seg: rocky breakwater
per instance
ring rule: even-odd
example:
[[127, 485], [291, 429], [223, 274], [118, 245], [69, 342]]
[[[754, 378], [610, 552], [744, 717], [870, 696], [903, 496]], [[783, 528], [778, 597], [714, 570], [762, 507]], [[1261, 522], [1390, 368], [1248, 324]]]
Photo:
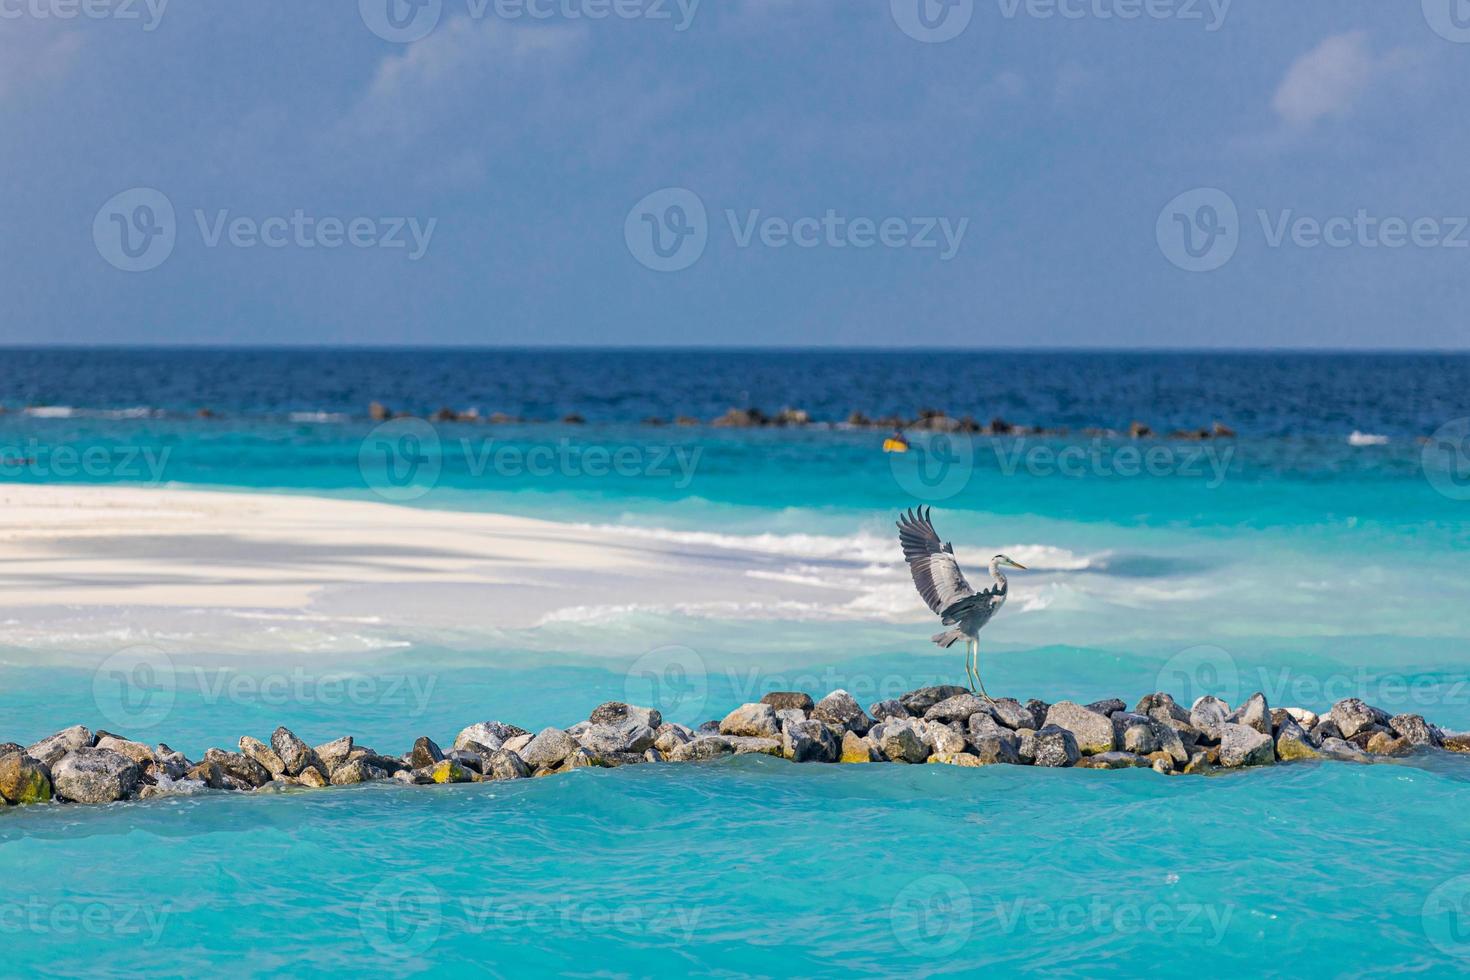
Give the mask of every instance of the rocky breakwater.
[[161, 743], [151, 746], [112, 733], [73, 726], [30, 745], [0, 743], [0, 801], [12, 805], [52, 803], [94, 804], [214, 791], [255, 792], [324, 788], [392, 780], [412, 785], [484, 782], [546, 776], [580, 768], [691, 762], [758, 753], [801, 763], [933, 763], [972, 767], [1003, 765], [1104, 769], [1147, 768], [1162, 774], [1204, 774], [1258, 766], [1328, 760], [1368, 763], [1436, 751], [1470, 753], [1470, 734], [1446, 733], [1417, 714], [1390, 714], [1358, 699], [1341, 700], [1323, 715], [1300, 707], [1271, 708], [1259, 692], [1235, 707], [1208, 695], [1185, 708], [1164, 692], [1146, 695], [1131, 708], [1117, 698], [1087, 704], [981, 698], [957, 686], [928, 687], [863, 708], [847, 691], [835, 691], [818, 701], [801, 692], [775, 692], [695, 728], [664, 721], [658, 710], [609, 701], [566, 730], [552, 727], [533, 732], [498, 721], [477, 722], [460, 731], [447, 750], [425, 735], [400, 755], [384, 755], [345, 736], [313, 747], [282, 726], [265, 741], [242, 735], [235, 750], [209, 748], [197, 762]]

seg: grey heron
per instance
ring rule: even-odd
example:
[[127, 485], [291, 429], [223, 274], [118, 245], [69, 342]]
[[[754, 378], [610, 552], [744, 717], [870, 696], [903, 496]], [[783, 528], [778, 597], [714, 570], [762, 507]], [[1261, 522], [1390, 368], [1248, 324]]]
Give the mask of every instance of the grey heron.
[[946, 649], [963, 638], [967, 645], [966, 669], [972, 693], [978, 687], [980, 694], [989, 700], [980, 678], [978, 655], [978, 633], [1002, 606], [1007, 598], [1008, 582], [1001, 568], [1026, 569], [1023, 565], [1003, 554], [997, 554], [990, 560], [989, 569], [994, 584], [978, 592], [970, 586], [960, 569], [951, 544], [941, 542], [931, 522], [929, 509], [920, 507], [904, 513], [897, 523], [900, 542], [915, 585], [922, 598], [948, 629], [933, 636], [931, 641]]

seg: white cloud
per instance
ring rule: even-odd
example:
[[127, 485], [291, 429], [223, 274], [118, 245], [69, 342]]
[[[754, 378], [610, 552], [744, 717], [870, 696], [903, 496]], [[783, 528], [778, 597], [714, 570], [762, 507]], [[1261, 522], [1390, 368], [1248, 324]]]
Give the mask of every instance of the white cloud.
[[1395, 53], [1376, 59], [1369, 48], [1366, 32], [1360, 30], [1328, 37], [1310, 51], [1302, 55], [1289, 67], [1274, 96], [1272, 105], [1279, 117], [1289, 126], [1308, 127], [1324, 116], [1344, 117], [1351, 111], [1379, 74], [1391, 67], [1399, 58]]
[[493, 83], [547, 65], [560, 63], [583, 46], [586, 32], [578, 27], [524, 27], [507, 25], [497, 20], [460, 17], [441, 24], [432, 34], [380, 62], [364, 94], [348, 114], [342, 127], [350, 136], [380, 138], [403, 142], [412, 141], [464, 108], [465, 100], [483, 103], [515, 93], [497, 90]]

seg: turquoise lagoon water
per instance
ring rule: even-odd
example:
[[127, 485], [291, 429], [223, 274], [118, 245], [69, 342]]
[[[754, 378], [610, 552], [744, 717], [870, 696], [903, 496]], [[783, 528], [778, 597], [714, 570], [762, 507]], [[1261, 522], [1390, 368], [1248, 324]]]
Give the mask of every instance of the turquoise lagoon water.
[[[998, 767], [793, 767], [768, 758], [577, 773], [521, 783], [422, 789], [387, 786], [245, 798], [213, 796], [85, 809], [48, 807], [0, 813], [0, 931], [7, 933], [6, 972], [70, 975], [319, 973], [824, 975], [964, 974], [986, 969], [1078, 976], [1198, 969], [1269, 976], [1452, 975], [1470, 968], [1470, 760], [1419, 756], [1373, 767], [1312, 763], [1210, 778]], [[1470, 526], [1454, 468], [1417, 440], [1457, 416], [1444, 397], [1397, 413], [1344, 402], [1292, 430], [1270, 418], [1231, 443], [1176, 445], [1173, 461], [1130, 476], [1130, 442], [1069, 437], [924, 442], [907, 462], [882, 457], [871, 432], [658, 429], [593, 418], [590, 426], [435, 426], [410, 506], [503, 512], [594, 525], [767, 555], [786, 571], [850, 573], [881, 561], [896, 510], [926, 501], [963, 558], [1005, 548], [1035, 556], [1035, 578], [1014, 577], [1012, 603], [987, 631], [986, 682], [992, 692], [1048, 699], [1251, 693], [1320, 710], [1347, 695], [1470, 729]], [[14, 620], [0, 629], [0, 738], [25, 742], [79, 721], [195, 752], [287, 724], [312, 742], [344, 734], [393, 753], [425, 733], [444, 743], [467, 723], [494, 717], [528, 727], [571, 724], [604, 699], [653, 701], [679, 721], [700, 722], [771, 689], [851, 690], [865, 702], [961, 675], [959, 660], [932, 648], [922, 616], [893, 615], [894, 594], [873, 590], [874, 616], [767, 611], [724, 617], [647, 608], [484, 635], [436, 634], [388, 621], [363, 628], [363, 651], [325, 659], [267, 641], [249, 660], [187, 650], [163, 716], [121, 702], [94, 671], [113, 647], [102, 641], [39, 642]], [[16, 411], [0, 417], [7, 481], [123, 483], [383, 499], [372, 425], [359, 419], [298, 420], [243, 408], [216, 420]], [[642, 462], [624, 475], [472, 468], [473, 450], [489, 438], [512, 453], [632, 448]], [[693, 471], [654, 472], [649, 459], [681, 450]], [[1073, 473], [1047, 462], [1072, 445], [1092, 455]], [[145, 450], [164, 463], [156, 473], [123, 466]], [[110, 463], [64, 472], [91, 447]]]

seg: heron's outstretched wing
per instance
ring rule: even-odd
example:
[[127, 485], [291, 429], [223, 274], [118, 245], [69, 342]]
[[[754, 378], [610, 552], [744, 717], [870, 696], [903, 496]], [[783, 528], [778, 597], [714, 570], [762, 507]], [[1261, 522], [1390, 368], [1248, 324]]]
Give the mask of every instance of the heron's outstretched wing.
[[897, 523], [900, 541], [917, 590], [933, 612], [942, 615], [953, 605], [976, 594], [964, 577], [953, 554], [952, 546], [941, 542], [930, 521], [929, 512], [923, 507], [905, 513]]

